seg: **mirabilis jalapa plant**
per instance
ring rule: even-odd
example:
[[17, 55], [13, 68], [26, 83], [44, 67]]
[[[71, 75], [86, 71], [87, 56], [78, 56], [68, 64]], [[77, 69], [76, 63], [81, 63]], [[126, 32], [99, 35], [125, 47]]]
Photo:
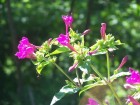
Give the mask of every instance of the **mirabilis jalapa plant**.
[[[95, 44], [94, 44], [89, 47], [85, 46], [84, 36], [85, 38], [87, 33], [88, 34], [90, 30], [89, 29], [84, 31], [83, 33], [79, 33], [75, 32], [72, 28], [73, 18], [71, 15], [64, 15], [66, 16], [62, 16], [62, 20], [64, 21], [66, 29], [65, 33], [61, 33], [58, 37], [53, 39], [51, 38], [44, 42], [41, 46], [37, 46], [30, 43], [28, 39], [29, 38], [23, 37], [18, 46], [19, 51], [15, 54], [19, 59], [23, 59], [27, 58], [32, 60], [34, 65], [36, 65], [36, 69], [38, 74], [40, 75], [43, 68], [49, 64], [52, 64], [57, 67], [58, 70], [67, 77], [66, 84], [66, 85], [61, 88], [59, 92], [55, 94], [50, 104], [51, 105], [53, 105], [67, 94], [73, 94], [79, 92], [79, 95], [84, 92], [94, 87], [104, 85], [108, 85], [110, 89], [115, 97], [117, 102], [117, 105], [123, 105], [118, 96], [115, 89], [112, 85], [112, 82], [116, 79], [122, 76], [126, 76], [126, 84], [123, 86], [127, 89], [134, 89], [135, 93], [132, 95], [128, 95], [128, 97], [126, 101], [126, 104], [131, 105], [140, 105], [140, 103], [136, 100], [140, 98], [140, 73], [137, 71], [131, 68], [129, 68], [129, 72], [120, 72], [119, 69], [121, 69], [123, 65], [127, 62], [129, 56], [125, 56], [112, 75], [110, 72], [110, 62], [109, 53], [118, 49], [117, 46], [122, 44], [119, 40], [115, 40], [114, 36], [111, 34], [106, 34], [106, 23], [102, 23], [100, 29], [101, 39], [98, 39]], [[55, 55], [66, 53], [64, 52], [69, 52], [69, 57], [73, 57], [73, 65], [71, 65], [68, 69], [68, 73], [66, 73], [67, 71], [62, 69], [57, 63], [56, 65], [57, 56]], [[106, 64], [107, 68], [107, 76], [105, 77], [101, 74], [99, 70], [96, 69], [95, 64], [92, 58], [96, 56], [97, 55], [102, 55], [100, 54], [105, 54], [107, 59]], [[88, 101], [87, 105], [109, 105], [109, 101], [108, 103], [104, 102], [105, 103], [98, 102], [94, 99], [91, 96]], [[75, 72], [76, 76], [77, 77], [72, 79], [72, 78], [67, 74], [71, 72]], [[96, 76], [91, 76], [89, 73], [90, 68], [94, 72]], [[52, 50], [52, 46], [57, 46], [58, 48], [53, 51]], [[83, 72], [81, 76], [80, 77], [79, 72]]]

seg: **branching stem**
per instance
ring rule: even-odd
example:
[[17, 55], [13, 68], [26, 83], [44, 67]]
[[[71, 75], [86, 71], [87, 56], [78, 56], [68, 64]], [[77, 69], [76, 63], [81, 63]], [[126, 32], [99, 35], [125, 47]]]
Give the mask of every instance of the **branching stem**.
[[107, 67], [108, 77], [108, 81], [110, 81], [110, 64], [109, 55], [108, 50], [106, 54], [107, 62]]
[[67, 77], [75, 86], [77, 86], [75, 82], [67, 75], [61, 67], [54, 62], [52, 63], [57, 67], [59, 71]]

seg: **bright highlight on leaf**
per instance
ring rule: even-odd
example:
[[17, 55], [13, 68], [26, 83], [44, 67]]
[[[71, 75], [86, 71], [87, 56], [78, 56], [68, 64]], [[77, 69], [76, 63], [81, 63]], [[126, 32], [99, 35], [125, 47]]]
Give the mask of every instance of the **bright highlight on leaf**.
[[75, 88], [77, 87], [73, 88], [68, 85], [65, 86], [63, 86], [58, 93], [55, 94], [52, 100], [50, 105], [53, 105], [58, 101], [63, 98], [66, 94], [70, 94], [77, 93], [78, 92], [80, 88]]

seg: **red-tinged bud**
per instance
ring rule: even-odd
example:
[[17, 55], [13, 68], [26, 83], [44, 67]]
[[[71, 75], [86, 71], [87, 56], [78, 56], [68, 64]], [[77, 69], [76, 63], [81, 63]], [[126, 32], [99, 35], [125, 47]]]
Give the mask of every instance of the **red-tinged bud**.
[[88, 52], [89, 55], [93, 55], [93, 54], [97, 53], [97, 52], [99, 48], [97, 48], [93, 51]]
[[49, 38], [48, 41], [48, 46], [49, 46], [52, 40], [52, 38]]
[[128, 96], [127, 103], [131, 103], [130, 102], [134, 105], [140, 105], [140, 104], [136, 99], [135, 101], [134, 97], [130, 96]]
[[86, 30], [82, 33], [82, 35], [86, 35], [92, 30], [88, 29]]
[[118, 71], [121, 67], [122, 68], [123, 65], [127, 62], [128, 58], [128, 56], [125, 56], [122, 60], [118, 68], [117, 69]]
[[74, 63], [71, 67], [70, 66], [68, 71], [71, 72], [78, 66], [78, 62]]
[[105, 41], [106, 29], [106, 23], [101, 23], [101, 26], [100, 31], [102, 39], [104, 39]]

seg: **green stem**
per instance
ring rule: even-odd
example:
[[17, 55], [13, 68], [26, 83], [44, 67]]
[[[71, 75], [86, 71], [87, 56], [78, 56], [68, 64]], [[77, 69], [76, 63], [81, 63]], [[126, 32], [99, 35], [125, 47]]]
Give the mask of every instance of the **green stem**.
[[108, 78], [108, 82], [107, 83], [114, 95], [119, 104], [120, 105], [122, 105], [120, 100], [112, 85], [110, 82], [110, 63], [109, 54], [107, 50], [106, 56], [107, 60], [107, 64]]
[[112, 83], [108, 83], [108, 85], [113, 93], [115, 97], [119, 104], [119, 105], [123, 105], [122, 104], [119, 98], [112, 85], [110, 84]]
[[91, 65], [91, 67], [100, 78], [105, 81], [108, 86], [109, 86], [115, 97], [119, 104], [120, 105], [122, 105], [120, 100], [113, 87], [110, 82], [105, 79], [102, 75], [103, 74], [100, 74], [96, 68], [91, 64], [90, 67]]
[[84, 47], [84, 34], [82, 37], [82, 47]]
[[67, 77], [75, 86], [77, 86], [75, 82], [67, 75], [61, 67], [54, 62], [52, 63], [57, 67], [59, 71]]
[[98, 73], [98, 71], [91, 63], [90, 65], [91, 67], [94, 71], [100, 78], [106, 82], [107, 82], [103, 76], [102, 77], [102, 73], [101, 75], [99, 71]]
[[78, 71], [76, 68], [76, 74], [78, 81], [78, 82], [81, 87], [81, 84]]
[[108, 78], [108, 82], [110, 79], [110, 64], [109, 55], [108, 50], [106, 54], [107, 62], [107, 66]]

